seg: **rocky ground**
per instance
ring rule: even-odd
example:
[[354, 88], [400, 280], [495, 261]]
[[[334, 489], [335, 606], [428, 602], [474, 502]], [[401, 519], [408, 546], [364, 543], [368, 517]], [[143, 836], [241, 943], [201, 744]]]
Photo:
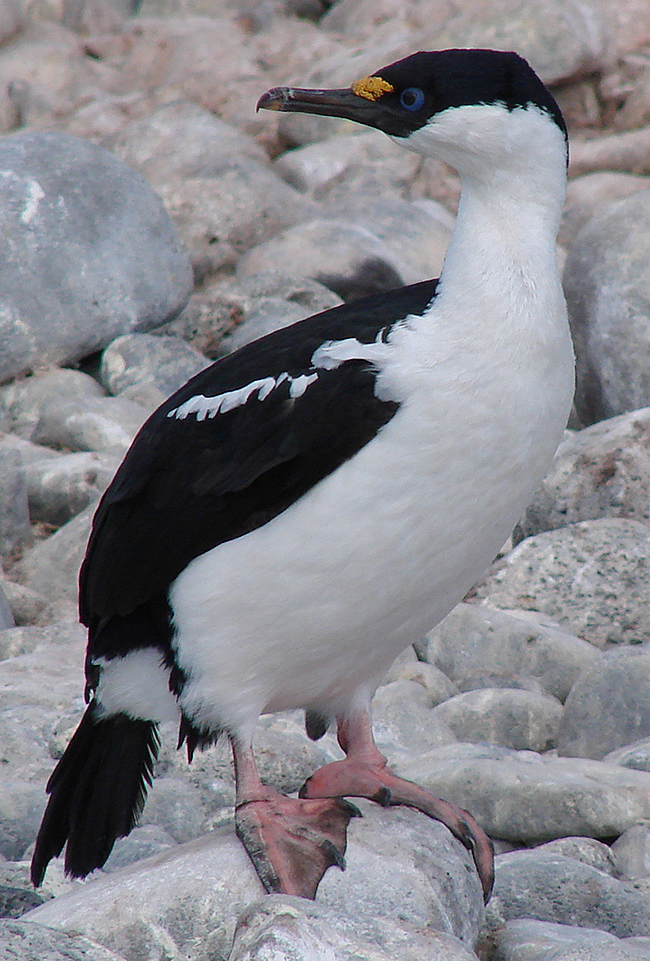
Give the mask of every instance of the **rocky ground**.
[[[0, 610], [0, 959], [119, 961], [385, 961], [628, 961], [650, 957], [650, 274], [650, 8], [645, 0], [459, 0], [453, 5], [434, 0], [147, 0], [134, 12], [128, 0], [0, 0], [0, 548], [4, 558]], [[484, 912], [471, 860], [445, 830], [416, 813], [362, 804], [364, 817], [352, 823], [347, 872], [328, 871], [315, 903], [264, 895], [232, 828], [233, 778], [227, 751], [219, 745], [187, 764], [167, 730], [156, 780], [139, 828], [118, 844], [105, 869], [84, 883], [68, 881], [55, 863], [38, 893], [28, 883], [28, 858], [44, 805], [44, 783], [82, 713], [83, 634], [75, 617], [76, 576], [96, 503], [140, 424], [168, 393], [211, 360], [269, 330], [359, 295], [430, 277], [438, 272], [453, 223], [459, 183], [444, 165], [423, 164], [376, 133], [329, 119], [254, 114], [258, 95], [277, 82], [341, 86], [413, 50], [458, 45], [513, 47], [526, 56], [552, 87], [568, 119], [572, 142], [569, 193], [559, 241], [579, 367], [571, 426], [543, 485], [501, 556], [464, 604], [395, 664], [375, 700], [378, 743], [401, 773], [472, 810], [498, 844], [495, 896]], [[291, 792], [317, 767], [339, 754], [332, 734], [316, 744], [306, 740], [299, 715], [264, 718], [256, 745], [264, 777]]]

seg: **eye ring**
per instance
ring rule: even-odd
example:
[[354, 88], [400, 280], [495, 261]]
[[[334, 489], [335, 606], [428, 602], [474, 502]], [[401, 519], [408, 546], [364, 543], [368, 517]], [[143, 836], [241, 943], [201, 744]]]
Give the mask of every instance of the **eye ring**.
[[418, 110], [423, 106], [425, 98], [423, 91], [419, 88], [413, 87], [409, 87], [402, 91], [400, 98], [400, 102], [401, 106], [410, 111], [414, 111]]

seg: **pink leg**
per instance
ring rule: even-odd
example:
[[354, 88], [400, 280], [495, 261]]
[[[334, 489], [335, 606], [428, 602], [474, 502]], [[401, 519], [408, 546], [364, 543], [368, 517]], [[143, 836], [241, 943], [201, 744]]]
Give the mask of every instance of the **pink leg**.
[[269, 892], [285, 893], [314, 899], [319, 882], [327, 869], [334, 864], [343, 869], [346, 844], [346, 831], [350, 818], [358, 814], [355, 808], [340, 798], [308, 800], [285, 797], [261, 782], [251, 747], [231, 737], [236, 779], [236, 804], [235, 815], [236, 831], [248, 854], [265, 889]]
[[307, 780], [300, 791], [300, 798], [365, 797], [385, 806], [401, 804], [415, 808], [444, 824], [472, 853], [482, 885], [485, 901], [489, 899], [494, 879], [494, 859], [492, 842], [468, 812], [432, 795], [415, 784], [399, 777], [389, 770], [386, 759], [375, 745], [369, 713], [363, 712], [352, 717], [338, 719], [338, 740], [347, 757], [343, 760], [326, 765]]

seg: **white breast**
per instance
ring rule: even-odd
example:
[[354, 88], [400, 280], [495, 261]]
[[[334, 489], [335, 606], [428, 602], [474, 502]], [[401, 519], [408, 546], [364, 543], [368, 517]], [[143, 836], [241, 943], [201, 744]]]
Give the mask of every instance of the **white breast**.
[[445, 615], [457, 603], [496, 554], [529, 501], [562, 435], [571, 398], [571, 364], [566, 362], [566, 341], [560, 337], [556, 356], [541, 367], [535, 345], [527, 357], [496, 356], [498, 338], [492, 353], [466, 345], [462, 356], [448, 356], [440, 362], [414, 367], [407, 353], [417, 351], [422, 332], [406, 331], [384, 376], [406, 396], [398, 413], [365, 448], [277, 518], [249, 535], [221, 545], [193, 561], [172, 587], [171, 598], [177, 630], [178, 661], [192, 678], [183, 695], [185, 710], [207, 724], [252, 726], [259, 712], [301, 707], [343, 710], [357, 697], [366, 700], [395, 656]]

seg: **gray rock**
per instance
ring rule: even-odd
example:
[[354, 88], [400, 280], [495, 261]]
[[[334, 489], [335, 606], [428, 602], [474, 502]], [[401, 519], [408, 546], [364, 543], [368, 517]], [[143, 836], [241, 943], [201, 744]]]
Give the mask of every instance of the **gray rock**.
[[7, 953], [6, 957], [12, 961], [124, 961], [124, 956], [120, 956], [93, 942], [76, 934], [69, 934], [32, 922], [26, 922], [22, 920], [0, 920], [0, 942]]
[[0, 661], [0, 695], [3, 710], [26, 706], [35, 711], [37, 706], [59, 717], [76, 699], [83, 707], [83, 669], [86, 632], [77, 622], [62, 622], [43, 627], [26, 627], [12, 629], [10, 633], [23, 640], [27, 653]]
[[78, 572], [85, 554], [86, 546], [96, 505], [91, 505], [50, 536], [27, 550], [13, 569], [12, 574], [26, 586], [47, 598], [50, 602], [63, 599], [76, 604], [78, 585]]
[[90, 505], [95, 503], [109, 484], [120, 462], [119, 457], [107, 453], [85, 452], [74, 452], [31, 462], [26, 468], [30, 519], [34, 522], [42, 522], [59, 528]]
[[621, 748], [616, 749], [606, 755], [604, 759], [612, 763], [635, 770], [650, 771], [650, 738], [643, 738], [626, 745]]
[[31, 528], [29, 512], [27, 478], [19, 452], [2, 445], [0, 449], [0, 555], [7, 555], [17, 548], [31, 541]]
[[[179, 954], [197, 961], [228, 957], [238, 915], [263, 893], [252, 867], [231, 827], [163, 852], [128, 867], [96, 878], [26, 914], [28, 920], [59, 929], [91, 934], [97, 941], [128, 957], [147, 957], [155, 961]], [[318, 902], [341, 917], [341, 924], [353, 926], [352, 915], [363, 929], [376, 930], [382, 919], [381, 928], [398, 941], [413, 933], [417, 941], [423, 931], [441, 930], [474, 944], [483, 912], [479, 881], [467, 851], [440, 825], [411, 810], [386, 810], [363, 802], [364, 817], [351, 822], [345, 872], [330, 870], [319, 887]], [[293, 901], [301, 911], [305, 904]]]
[[578, 674], [599, 657], [593, 646], [561, 628], [547, 616], [521, 610], [495, 610], [487, 606], [463, 603], [458, 605], [446, 618], [417, 645], [419, 653], [457, 683], [462, 683], [491, 674], [503, 676], [527, 676], [539, 682], [545, 691], [563, 701], [568, 694]]
[[287, 301], [276, 297], [261, 297], [255, 299], [246, 311], [246, 317], [243, 322], [221, 341], [220, 350], [226, 353], [230, 353], [251, 342], [274, 331], [291, 325], [311, 315], [312, 311], [296, 303]]
[[433, 707], [458, 693], [458, 688], [443, 671], [431, 664], [418, 660], [412, 647], [409, 647], [394, 663], [384, 679], [384, 684], [397, 680], [414, 682], [424, 687], [427, 693], [430, 706]]
[[8, 40], [15, 36], [25, 24], [25, 12], [23, 7], [19, 0], [3, 0], [2, 9], [0, 15], [0, 43], [4, 44]]
[[246, 277], [259, 271], [281, 271], [293, 275], [310, 277], [332, 290], [347, 301], [401, 286], [403, 282], [395, 259], [385, 245], [372, 233], [345, 221], [314, 219], [289, 229], [254, 248], [238, 262], [238, 277]]
[[579, 231], [596, 212], [614, 201], [648, 188], [649, 182], [647, 177], [607, 170], [602, 170], [571, 179], [567, 186], [567, 199], [560, 228], [559, 241], [564, 247], [568, 247]]
[[[557, 0], [540, 8], [521, 5], [512, 0], [495, 5], [487, 0], [472, 3], [462, 2], [451, 8], [441, 8], [434, 16], [426, 0], [402, 8], [377, 2], [360, 5], [352, 0], [343, 0], [332, 7], [322, 21], [323, 27], [340, 33], [356, 43], [371, 40], [384, 46], [379, 62], [388, 63], [415, 50], [465, 46], [517, 50], [531, 62], [547, 83], [584, 73], [595, 63], [603, 49], [606, 18], [597, 8], [590, 17], [576, 2], [565, 4]], [[374, 51], [367, 45], [363, 50], [367, 62]], [[364, 76], [358, 69], [352, 69], [351, 76]], [[336, 77], [331, 86], [339, 84]]]
[[536, 847], [537, 853], [557, 854], [575, 859], [596, 869], [617, 878], [623, 877], [623, 872], [619, 869], [617, 861], [610, 846], [593, 838], [583, 837], [563, 837], [545, 843]]
[[[166, 775], [156, 780], [149, 794], [141, 820], [141, 826], [153, 826], [162, 830], [178, 843], [186, 843], [205, 835], [211, 827], [211, 819], [213, 812], [207, 805], [201, 791], [188, 777], [185, 771], [183, 776]], [[228, 810], [224, 820], [232, 819], [232, 810]], [[213, 805], [217, 807], [217, 798], [212, 797]]]
[[120, 394], [130, 388], [130, 398], [134, 398], [133, 388], [153, 387], [160, 391], [160, 403], [193, 376], [209, 366], [209, 361], [194, 348], [177, 337], [142, 334], [129, 334], [118, 338], [103, 352], [100, 367], [100, 380], [110, 394]]
[[[299, 711], [275, 715], [270, 715], [261, 719], [255, 734], [255, 753], [263, 780], [273, 785], [282, 792], [288, 794], [299, 790], [306, 779], [320, 767], [338, 758], [340, 754], [334, 743], [333, 735], [314, 743], [306, 737], [304, 726], [304, 714]], [[229, 746], [224, 743], [223, 748], [227, 758], [228, 771], [231, 764], [231, 754]], [[222, 766], [221, 770], [225, 776], [227, 771]]]
[[196, 176], [170, 181], [159, 185], [158, 189], [200, 276], [216, 272], [224, 266], [233, 266], [227, 251], [241, 253], [316, 212], [313, 202], [281, 180], [269, 167], [243, 156], [234, 156], [223, 161], [218, 172], [210, 176]]
[[193, 283], [189, 263], [159, 198], [142, 178], [106, 151], [86, 141], [64, 134], [35, 131], [23, 131], [4, 137], [0, 146], [0, 168], [3, 172], [0, 211], [5, 247], [1, 260], [3, 298], [0, 331], [3, 346], [0, 380], [5, 380], [36, 365], [73, 362], [99, 349], [120, 334], [160, 324], [184, 307]]
[[126, 124], [119, 132], [104, 138], [102, 145], [144, 176], [153, 186], [170, 181], [192, 177], [218, 177], [224, 162], [236, 157], [246, 157], [261, 163], [267, 163], [267, 157], [263, 149], [250, 137], [197, 104], [180, 99], [156, 107], [145, 115]]
[[181, 338], [205, 356], [213, 360], [220, 356], [223, 352], [221, 345], [224, 338], [243, 322], [244, 314], [241, 300], [216, 284], [194, 291], [185, 309], [177, 318], [157, 329], [157, 333]]
[[109, 873], [173, 847], [176, 843], [175, 839], [162, 827], [152, 824], [144, 824], [138, 826], [127, 836], [118, 839], [108, 859], [102, 869], [105, 873]]
[[415, 930], [402, 923], [381, 916], [358, 918], [335, 910], [324, 904], [280, 896], [273, 896], [257, 902], [248, 907], [239, 918], [229, 961], [261, 961], [272, 958], [300, 961], [323, 961], [330, 958], [340, 961], [393, 961], [397, 958], [403, 961], [473, 961], [476, 957], [461, 942], [449, 935], [428, 930]]
[[[11, 607], [6, 592], [2, 583], [0, 581], [0, 632], [15, 627], [15, 622]], [[2, 651], [2, 640], [0, 636], [0, 652]], [[2, 657], [2, 653], [0, 653], [0, 659]]]
[[[7, 862], [0, 866], [0, 919], [16, 919], [48, 900], [48, 896], [34, 890], [29, 879], [27, 865], [19, 862]], [[0, 927], [0, 944], [4, 943], [2, 939], [2, 927]]]
[[555, 746], [562, 717], [562, 705], [557, 699], [546, 694], [539, 694], [525, 690], [486, 688], [458, 694], [432, 710], [433, 717], [447, 725], [459, 740], [500, 745], [518, 750], [546, 751]]
[[650, 502], [647, 495], [647, 478], [650, 471], [650, 408], [645, 408], [600, 422], [566, 437], [558, 449], [551, 467], [515, 532], [517, 540], [576, 522], [604, 517], [615, 517], [631, 519], [650, 525]]
[[16, 627], [13, 623], [2, 629], [0, 636], [0, 660], [4, 660], [24, 654], [29, 653], [37, 648], [42, 641], [42, 631], [37, 628], [32, 628]]
[[355, 191], [336, 200], [328, 198], [327, 210], [328, 216], [345, 221], [371, 233], [383, 243], [397, 271], [406, 285], [439, 276], [453, 227], [453, 218], [441, 205], [429, 200], [412, 202], [404, 199], [395, 192], [370, 191], [360, 192]]
[[461, 743], [444, 747], [406, 761], [398, 760], [397, 767], [401, 775], [421, 785], [436, 795], [453, 801], [471, 812], [491, 836], [519, 843], [538, 843], [565, 836], [583, 836], [604, 839], [615, 837], [637, 822], [650, 816], [650, 774], [630, 770], [600, 761], [574, 758], [557, 758], [532, 752], [517, 752], [501, 747]]
[[386, 138], [378, 137], [374, 131], [355, 130], [354, 134], [331, 135], [331, 127], [326, 139], [284, 152], [274, 162], [274, 168], [291, 185], [318, 198], [326, 197], [333, 188], [337, 195], [340, 188], [353, 193], [351, 181], [355, 181], [360, 172], [367, 173], [370, 169], [373, 177], [388, 181], [389, 188], [404, 187], [413, 179], [419, 164], [417, 157], [404, 153], [403, 149]]
[[261, 272], [244, 277], [239, 277], [236, 284], [230, 283], [223, 291], [239, 303], [241, 314], [237, 326], [224, 337], [220, 345], [220, 353], [228, 353], [260, 337], [319, 312], [337, 306], [343, 301], [325, 286], [307, 278], [292, 277], [280, 272]]
[[66, 448], [77, 451], [93, 451], [109, 453], [121, 457], [125, 454], [133, 439], [147, 416], [147, 410], [140, 405], [121, 397], [100, 397], [90, 401], [82, 407], [74, 401], [52, 403], [45, 407], [32, 435], [35, 442], [56, 448]]
[[588, 865], [569, 857], [537, 850], [512, 852], [497, 859], [494, 894], [487, 910], [487, 921], [490, 926], [497, 926], [516, 918], [533, 917], [539, 920], [594, 928], [611, 933], [618, 938], [650, 935], [650, 904], [646, 891], [640, 889], [631, 882], [620, 881]]
[[21, 771], [14, 777], [3, 773], [3, 778], [0, 784], [0, 853], [10, 860], [18, 860], [25, 856], [37, 833], [44, 812], [46, 799], [43, 788], [46, 776], [46, 769], [41, 769], [33, 782], [25, 782], [25, 772]]
[[647, 824], [638, 824], [632, 826], [619, 837], [613, 844], [611, 850], [619, 871], [627, 878], [650, 878], [650, 829]]
[[228, 283], [226, 289], [231, 290], [232, 294], [241, 298], [245, 304], [266, 298], [277, 298], [300, 306], [311, 314], [323, 311], [341, 304], [342, 300], [327, 287], [306, 277], [291, 276], [281, 271], [263, 271], [242, 277]]
[[[0, 390], [0, 428], [29, 441], [45, 409], [53, 404], [71, 402], [76, 403], [81, 410], [98, 398], [104, 397], [105, 393], [99, 384], [89, 375], [80, 371], [64, 369], [56, 369], [15, 381]], [[19, 449], [27, 460], [24, 446]]]
[[532, 918], [523, 918], [508, 921], [494, 932], [495, 948], [491, 961], [637, 961], [650, 956], [647, 952], [639, 954], [639, 947], [634, 945], [637, 939], [620, 939], [607, 932], [594, 928], [536, 920]]
[[650, 190], [645, 190], [611, 204], [594, 215], [578, 235], [568, 254], [564, 275], [564, 282], [577, 358], [577, 386], [575, 402], [580, 417], [585, 424], [650, 405], [650, 375], [642, 359], [650, 348], [650, 287], [646, 267], [650, 249]]
[[647, 558], [650, 547], [650, 530], [639, 522], [619, 519], [601, 519], [573, 524], [563, 529], [541, 533], [522, 542], [503, 559], [477, 586], [477, 595], [495, 607], [535, 609], [555, 619], [560, 626], [598, 646], [637, 643], [650, 639], [650, 581], [647, 575]]
[[559, 735], [558, 750], [560, 755], [602, 759], [606, 754], [641, 738], [650, 736], [650, 653], [644, 649], [631, 648], [607, 652], [577, 679], [567, 699]]
[[457, 739], [443, 716], [439, 717], [431, 709], [433, 702], [428, 689], [416, 681], [403, 679], [388, 683], [379, 688], [373, 700], [373, 725], [375, 737], [380, 750], [387, 755], [392, 764], [400, 757], [405, 758], [429, 751], [436, 747], [452, 743]]
[[49, 612], [49, 604], [46, 598], [37, 592], [12, 580], [2, 580], [2, 591], [6, 597], [17, 626], [32, 625], [46, 622]]

